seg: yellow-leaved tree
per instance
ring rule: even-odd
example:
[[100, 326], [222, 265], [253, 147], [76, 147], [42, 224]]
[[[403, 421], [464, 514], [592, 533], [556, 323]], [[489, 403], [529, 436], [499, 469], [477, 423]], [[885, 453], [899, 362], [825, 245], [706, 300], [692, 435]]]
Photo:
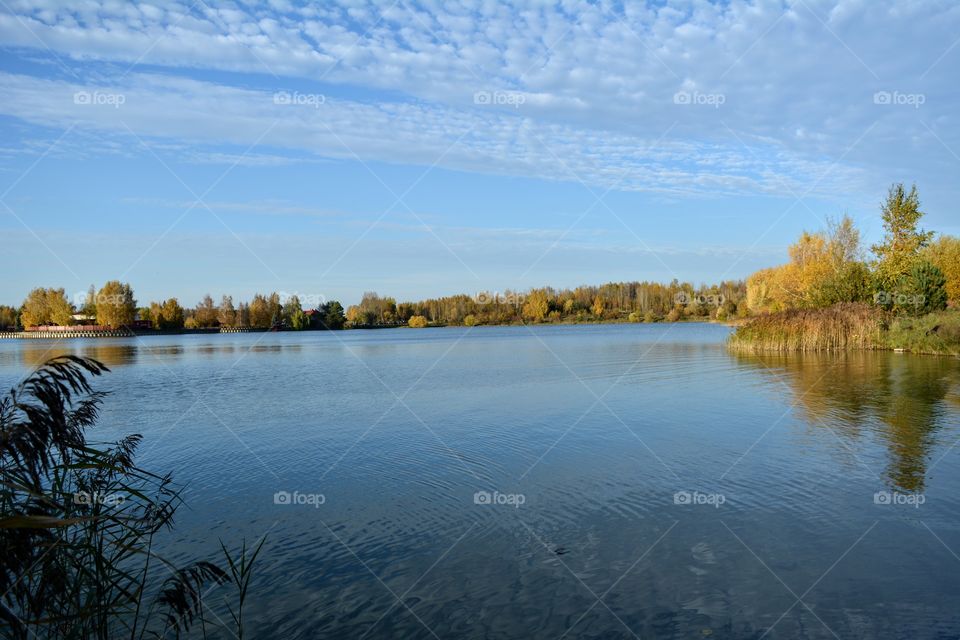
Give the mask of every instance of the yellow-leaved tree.
[[25, 327], [48, 325], [58, 325], [62, 326], [71, 325], [73, 310], [63, 288], [57, 289], [36, 288], [29, 293], [23, 304], [21, 315], [21, 323]]
[[129, 284], [116, 281], [109, 281], [98, 292], [95, 303], [97, 320], [98, 324], [113, 327], [122, 327], [132, 324], [136, 317], [136, 302], [133, 296], [133, 290]]

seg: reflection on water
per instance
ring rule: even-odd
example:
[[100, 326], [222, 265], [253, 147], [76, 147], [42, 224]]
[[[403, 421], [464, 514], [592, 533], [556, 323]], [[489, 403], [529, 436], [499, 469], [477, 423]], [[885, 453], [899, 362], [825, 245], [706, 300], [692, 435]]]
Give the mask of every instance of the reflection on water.
[[[140, 350], [139, 346], [135, 343], [127, 342], [123, 343], [89, 339], [81, 341], [63, 341], [53, 342], [37, 340], [23, 341], [23, 346], [20, 350], [4, 353], [8, 356], [13, 355], [19, 356], [19, 363], [25, 369], [34, 369], [51, 358], [70, 354], [93, 358], [112, 368], [117, 366], [135, 364]], [[183, 350], [179, 347], [167, 347], [175, 349]]]
[[877, 434], [889, 451], [889, 463], [885, 476], [893, 488], [911, 492], [923, 492], [932, 453], [939, 445], [952, 443], [956, 436], [953, 432], [943, 433], [948, 427], [949, 405], [960, 405], [960, 361], [950, 358], [908, 356], [886, 352], [859, 352], [846, 354], [736, 354], [741, 363], [755, 366], [782, 380], [792, 392], [794, 404], [801, 410], [812, 425], [832, 429], [845, 441], [853, 442]]
[[[137, 364], [140, 359], [167, 359], [185, 355], [187, 352], [182, 344], [161, 344], [153, 340], [135, 338], [116, 340], [109, 339], [87, 340], [78, 339], [54, 341], [40, 340], [23, 340], [13, 349], [0, 350], [0, 366], [20, 365], [26, 373], [52, 358], [70, 354], [93, 358], [112, 368]], [[247, 353], [263, 353], [298, 352], [302, 350], [301, 344], [258, 344], [241, 347], [218, 336], [210, 339], [223, 343], [204, 343], [191, 345], [189, 351], [191, 356], [216, 357]]]

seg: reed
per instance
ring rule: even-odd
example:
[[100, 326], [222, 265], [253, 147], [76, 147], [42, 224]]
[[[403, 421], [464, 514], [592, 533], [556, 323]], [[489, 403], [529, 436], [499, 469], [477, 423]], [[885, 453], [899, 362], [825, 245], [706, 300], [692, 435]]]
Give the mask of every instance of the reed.
[[86, 432], [95, 426], [104, 394], [92, 389], [89, 380], [109, 370], [95, 359], [64, 356], [49, 360], [0, 400], [0, 638], [54, 640], [81, 638], [141, 640], [145, 638], [206, 636], [205, 593], [219, 584], [235, 591], [239, 604], [230, 633], [242, 638], [242, 609], [249, 585], [251, 568], [263, 542], [255, 546], [249, 559], [245, 544], [238, 559], [222, 547], [228, 569], [207, 560], [177, 566], [156, 552], [155, 537], [171, 527], [181, 498], [169, 475], [158, 475], [138, 467], [133, 460], [142, 437], [135, 434], [113, 443], [91, 442]]
[[730, 339], [729, 344], [732, 349], [762, 352], [813, 352], [887, 348], [885, 334], [889, 320], [887, 313], [876, 307], [861, 303], [842, 303], [827, 308], [819, 309], [800, 309], [762, 315], [747, 321], [738, 327]]

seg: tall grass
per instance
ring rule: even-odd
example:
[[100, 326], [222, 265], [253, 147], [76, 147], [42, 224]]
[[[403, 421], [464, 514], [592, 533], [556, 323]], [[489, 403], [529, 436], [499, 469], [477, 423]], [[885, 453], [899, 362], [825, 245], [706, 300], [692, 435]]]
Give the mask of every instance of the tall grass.
[[[240, 611], [249, 586], [250, 568], [261, 547], [235, 561], [224, 546], [229, 571], [205, 559], [177, 567], [154, 550], [155, 537], [171, 525], [181, 498], [169, 475], [158, 475], [135, 466], [134, 456], [141, 437], [135, 434], [113, 443], [89, 442], [85, 433], [96, 424], [104, 394], [93, 390], [88, 380], [109, 370], [93, 359], [64, 356], [47, 362], [0, 401], [0, 637], [21, 639], [128, 638], [180, 637], [191, 632], [206, 636], [205, 592], [216, 585], [230, 585], [239, 592]], [[240, 613], [234, 615], [237, 636], [243, 637]]]
[[735, 349], [755, 351], [797, 352], [840, 351], [855, 349], [885, 348], [885, 332], [889, 319], [886, 313], [876, 307], [860, 303], [843, 303], [822, 309], [796, 310], [767, 314], [753, 318], [740, 325], [730, 339], [729, 345]]

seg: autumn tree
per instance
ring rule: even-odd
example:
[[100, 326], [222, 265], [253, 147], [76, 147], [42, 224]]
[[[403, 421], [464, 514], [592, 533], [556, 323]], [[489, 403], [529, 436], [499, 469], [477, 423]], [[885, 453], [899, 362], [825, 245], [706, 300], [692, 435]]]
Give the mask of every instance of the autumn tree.
[[523, 314], [526, 318], [535, 322], [542, 322], [549, 310], [549, 300], [545, 291], [541, 289], [537, 289], [530, 292], [523, 307]]
[[943, 274], [945, 278], [945, 286], [948, 299], [953, 304], [960, 304], [960, 238], [951, 236], [941, 235], [938, 239], [923, 250], [922, 257], [938, 268]]
[[63, 288], [55, 289], [36, 288], [29, 293], [23, 304], [21, 311], [21, 321], [24, 327], [50, 325], [56, 325], [65, 326], [71, 324], [72, 320], [73, 309], [67, 298]]
[[193, 316], [195, 326], [203, 328], [209, 328], [218, 326], [218, 309], [215, 305], [211, 296], [207, 293], [196, 307]]
[[116, 281], [109, 281], [98, 292], [96, 302], [96, 315], [98, 324], [113, 327], [120, 327], [132, 324], [136, 315], [136, 302], [133, 296], [133, 290], [129, 284]]
[[260, 294], [255, 294], [248, 306], [249, 326], [257, 328], [270, 328], [272, 324], [272, 311], [271, 306], [267, 298]]
[[185, 322], [184, 315], [184, 311], [176, 298], [170, 298], [162, 303], [154, 302], [150, 304], [149, 316], [154, 328], [160, 330], [172, 330], [183, 329]]
[[929, 242], [935, 234], [918, 229], [919, 220], [924, 214], [920, 210], [920, 202], [915, 184], [907, 193], [902, 183], [891, 186], [881, 212], [885, 234], [883, 241], [870, 247], [876, 258], [875, 271], [878, 285], [885, 291], [892, 292], [899, 280], [908, 274], [918, 258], [920, 252]]
[[272, 292], [266, 301], [270, 319], [269, 328], [278, 324], [282, 321], [282, 304], [281, 299], [278, 293]]
[[221, 326], [233, 327], [237, 325], [237, 313], [234, 307], [232, 297], [227, 295], [223, 295], [218, 312], [218, 320]]
[[605, 306], [603, 300], [600, 296], [596, 296], [591, 307], [591, 312], [592, 310], [594, 316], [598, 318], [602, 318], [603, 316]]
[[0, 330], [11, 329], [16, 329], [18, 322], [18, 311], [13, 307], [5, 305], [0, 305]]

